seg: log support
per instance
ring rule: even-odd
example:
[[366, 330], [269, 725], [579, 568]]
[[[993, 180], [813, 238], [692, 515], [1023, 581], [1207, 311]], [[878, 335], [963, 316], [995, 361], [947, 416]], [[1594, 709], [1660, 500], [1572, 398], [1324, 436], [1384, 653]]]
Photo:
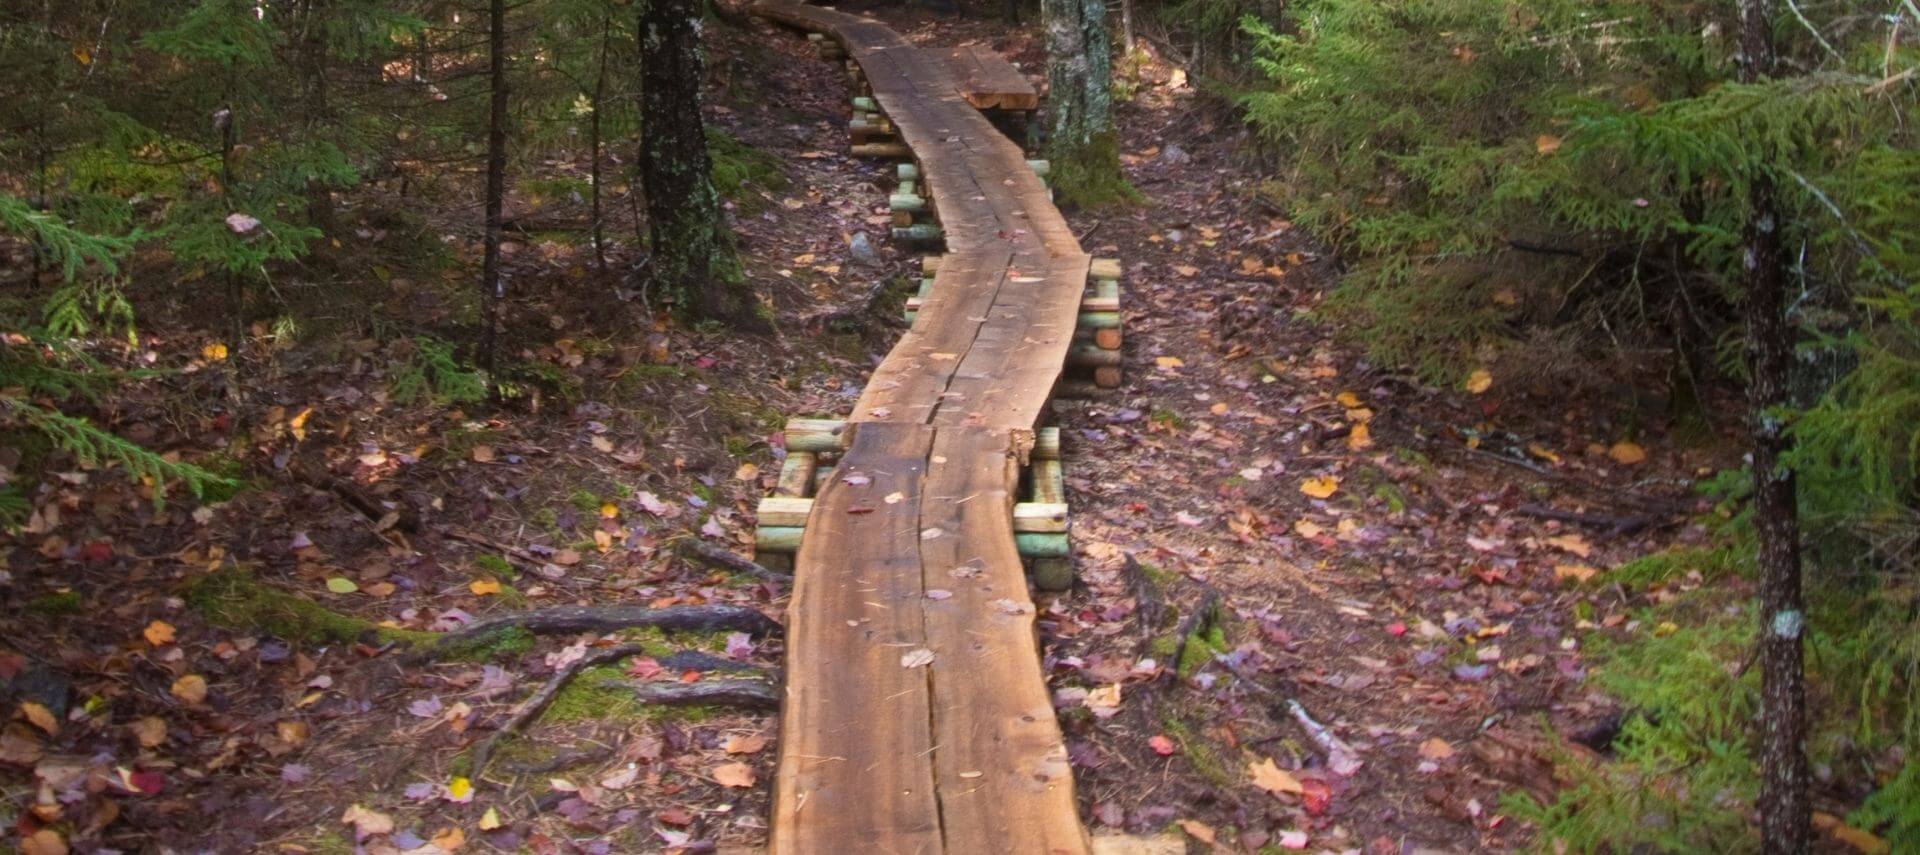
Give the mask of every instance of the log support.
[[[814, 500], [841, 452], [846, 423], [837, 419], [796, 418], [788, 420], [784, 433], [787, 455], [771, 495], [761, 500], [757, 513], [754, 560], [772, 570], [791, 573], [793, 557], [799, 550]], [[1012, 508], [1016, 546], [1037, 589], [1052, 591], [1065, 590], [1072, 582], [1069, 524], [1058, 427], [1046, 427], [1035, 432], [1035, 443], [1023, 474], [1023, 499]]]

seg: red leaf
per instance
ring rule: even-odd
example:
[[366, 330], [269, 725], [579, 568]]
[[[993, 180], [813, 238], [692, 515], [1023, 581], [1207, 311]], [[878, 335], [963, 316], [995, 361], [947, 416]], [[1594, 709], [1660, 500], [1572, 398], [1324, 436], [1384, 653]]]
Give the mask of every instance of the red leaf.
[[1177, 748], [1173, 741], [1164, 735], [1155, 735], [1148, 740], [1149, 745], [1159, 756], [1169, 756], [1175, 753]]

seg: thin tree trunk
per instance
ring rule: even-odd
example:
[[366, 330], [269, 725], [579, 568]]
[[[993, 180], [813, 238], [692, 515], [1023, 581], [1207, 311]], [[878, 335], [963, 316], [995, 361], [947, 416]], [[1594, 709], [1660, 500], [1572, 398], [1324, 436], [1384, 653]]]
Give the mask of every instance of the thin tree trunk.
[[[305, 78], [306, 122], [309, 133], [319, 134], [331, 121], [326, 78], [327, 44], [321, 19], [323, 0], [308, 0], [303, 9], [302, 61]], [[309, 222], [326, 237], [336, 232], [332, 190], [319, 180], [309, 179], [306, 188], [308, 196], [307, 212]]]
[[607, 76], [609, 46], [610, 17], [603, 17], [603, 25], [599, 48], [600, 53], [593, 97], [590, 131], [591, 150], [590, 231], [597, 269], [604, 275], [607, 266], [603, 235], [602, 185], [602, 114]]
[[1132, 193], [1120, 173], [1117, 142], [1113, 127], [1111, 93], [1111, 40], [1107, 31], [1105, 0], [1042, 0], [1042, 13], [1046, 31], [1048, 55], [1048, 154], [1052, 165], [1051, 182], [1064, 200], [1075, 204], [1098, 204], [1131, 198]]
[[490, 104], [487, 143], [487, 172], [484, 246], [482, 280], [482, 326], [479, 345], [479, 364], [487, 373], [490, 388], [496, 371], [497, 328], [504, 287], [500, 269], [500, 245], [502, 240], [506, 161], [508, 94], [506, 71], [506, 13], [504, 0], [490, 0], [489, 53]]
[[[1789, 380], [1795, 341], [1794, 328], [1786, 314], [1788, 284], [1774, 182], [1764, 166], [1757, 169], [1749, 190], [1749, 216], [1743, 256], [1749, 342], [1752, 461], [1754, 484], [1753, 516], [1757, 537], [1761, 595], [1760, 660], [1762, 672], [1761, 796], [1759, 802], [1763, 850], [1774, 854], [1811, 852], [1809, 772], [1805, 749], [1807, 729], [1802, 638], [1805, 625], [1795, 480], [1782, 458], [1790, 446], [1781, 411], [1789, 404]], [[1768, 0], [1742, 0], [1741, 79], [1751, 84], [1774, 74], [1775, 57]]]
[[650, 231], [652, 278], [671, 302], [692, 315], [740, 324], [751, 320], [753, 307], [740, 276], [730, 234], [711, 177], [711, 164], [700, 107], [700, 88], [704, 75], [698, 40], [699, 3], [694, 0], [642, 0], [638, 36], [642, 70], [640, 103], [642, 148], [639, 167], [646, 196]]

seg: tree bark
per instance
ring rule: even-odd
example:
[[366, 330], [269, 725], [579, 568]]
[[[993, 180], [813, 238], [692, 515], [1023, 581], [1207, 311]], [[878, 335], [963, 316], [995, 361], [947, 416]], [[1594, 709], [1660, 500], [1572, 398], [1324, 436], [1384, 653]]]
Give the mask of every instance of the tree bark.
[[1105, 0], [1041, 0], [1048, 47], [1048, 151], [1052, 167], [1051, 183], [1065, 201], [1082, 204], [1099, 204], [1131, 197], [1131, 192], [1120, 175], [1117, 142], [1113, 131], [1111, 88], [1111, 45], [1106, 26]]
[[642, 151], [639, 164], [650, 228], [651, 276], [669, 302], [690, 315], [738, 324], [751, 318], [753, 306], [742, 278], [716, 190], [711, 179], [711, 164], [700, 106], [700, 88], [704, 75], [699, 40], [700, 5], [692, 0], [642, 0], [638, 33], [642, 70], [640, 102]]
[[[1802, 637], [1805, 625], [1795, 481], [1783, 458], [1790, 446], [1781, 411], [1790, 403], [1789, 382], [1796, 334], [1787, 313], [1788, 286], [1774, 181], [1765, 164], [1772, 153], [1763, 151], [1749, 188], [1749, 215], [1742, 258], [1747, 304], [1750, 418], [1754, 486], [1753, 517], [1757, 537], [1761, 603], [1760, 660], [1762, 671], [1761, 791], [1759, 807], [1763, 850], [1773, 853], [1811, 852], [1810, 778], [1805, 748], [1807, 730]], [[1769, 0], [1741, 0], [1741, 80], [1752, 84], [1775, 74]]]
[[500, 269], [500, 249], [503, 228], [508, 112], [508, 90], [506, 70], [506, 10], [504, 0], [491, 0], [489, 31], [489, 115], [487, 141], [487, 172], [482, 283], [482, 326], [479, 345], [479, 364], [487, 373], [490, 390], [496, 371], [497, 329], [504, 286]]
[[595, 255], [597, 269], [604, 274], [607, 267], [603, 236], [602, 179], [602, 113], [610, 49], [609, 36], [611, 29], [610, 11], [603, 20], [599, 49], [600, 53], [593, 97], [590, 132], [591, 138], [591, 240]]

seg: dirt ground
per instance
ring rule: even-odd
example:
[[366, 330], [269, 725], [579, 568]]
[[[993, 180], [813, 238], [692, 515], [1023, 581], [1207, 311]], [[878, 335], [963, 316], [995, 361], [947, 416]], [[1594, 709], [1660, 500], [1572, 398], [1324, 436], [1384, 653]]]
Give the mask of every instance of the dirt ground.
[[[496, 616], [564, 605], [734, 605], [781, 617], [785, 585], [684, 559], [681, 539], [750, 552], [753, 507], [778, 470], [784, 417], [842, 415], [892, 338], [916, 259], [885, 242], [887, 165], [846, 158], [844, 78], [791, 33], [726, 21], [710, 29], [711, 120], [776, 163], [777, 172], [732, 202], [750, 278], [773, 296], [780, 333], [754, 337], [652, 324], [617, 272], [597, 272], [577, 235], [525, 234], [508, 257], [515, 284], [509, 319], [527, 394], [497, 411], [394, 394], [423, 361], [417, 337], [452, 324], [466, 268], [428, 282], [409, 276], [370, 219], [338, 269], [290, 271], [288, 291], [353, 296], [355, 335], [294, 344], [224, 342], [201, 305], [144, 310], [142, 347], [99, 354], [116, 365], [178, 368], [100, 416], [119, 432], [240, 478], [234, 495], [152, 504], [149, 487], [73, 465], [32, 491], [32, 516], [1, 554], [0, 673], [10, 695], [51, 712], [10, 722], [0, 743], [1, 815], [14, 830], [57, 827], [76, 852], [700, 851], [762, 843], [777, 722], [769, 711], [729, 705], [666, 707], [637, 699], [648, 688], [774, 677], [783, 652], [777, 632], [507, 634], [428, 658], [410, 653], [425, 636]], [[1042, 602], [1044, 651], [1090, 828], [1180, 834], [1196, 848], [1395, 852], [1521, 848], [1529, 830], [1503, 817], [1502, 793], [1552, 790], [1551, 730], [1603, 743], [1612, 709], [1586, 681], [1577, 628], [1628, 627], [1627, 602], [1605, 586], [1605, 567], [1696, 533], [1669, 526], [1706, 454], [1678, 449], [1612, 402], [1567, 400], [1551, 389], [1436, 389], [1366, 362], [1312, 313], [1336, 272], [1331, 257], [1261, 200], [1251, 141], [1225, 110], [1164, 65], [1146, 62], [1120, 111], [1123, 156], [1141, 205], [1069, 213], [1088, 251], [1123, 263], [1127, 381], [1110, 396], [1060, 404], [1079, 584]], [[879, 11], [905, 34], [936, 44], [981, 40], [1039, 72], [1040, 43], [991, 19]], [[474, 751], [559, 670], [619, 642], [643, 647], [571, 679], [542, 717], [473, 774]], [[412, 340], [379, 335], [381, 313], [407, 318]], [[565, 201], [520, 200], [544, 217], [579, 216]], [[430, 224], [469, 248], [472, 224]], [[856, 232], [874, 243], [872, 259], [849, 251]]]

